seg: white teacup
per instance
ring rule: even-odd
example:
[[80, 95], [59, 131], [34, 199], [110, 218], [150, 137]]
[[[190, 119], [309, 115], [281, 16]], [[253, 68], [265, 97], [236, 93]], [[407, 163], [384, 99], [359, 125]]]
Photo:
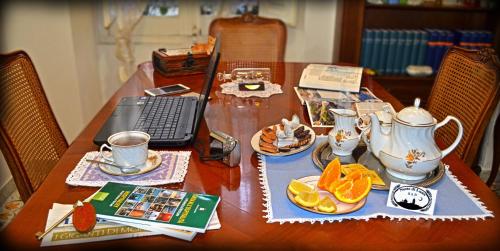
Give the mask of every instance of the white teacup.
[[[122, 171], [125, 169], [133, 169], [137, 168], [146, 163], [148, 155], [148, 144], [150, 139], [150, 135], [146, 133], [138, 131], [122, 131], [124, 132], [119, 132], [112, 135], [107, 140], [110, 145], [104, 144], [100, 147], [100, 155], [106, 160], [112, 162], [117, 165], [121, 167]], [[103, 150], [106, 148], [110, 149], [112, 154], [112, 158], [107, 157], [103, 154]]]

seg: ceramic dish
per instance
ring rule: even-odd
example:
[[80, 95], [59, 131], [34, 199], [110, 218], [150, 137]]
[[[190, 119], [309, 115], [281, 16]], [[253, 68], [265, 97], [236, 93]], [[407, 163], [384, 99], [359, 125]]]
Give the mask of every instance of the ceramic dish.
[[[417, 186], [428, 187], [436, 183], [444, 176], [445, 170], [444, 164], [440, 162], [437, 168], [427, 174], [425, 178], [420, 180], [405, 180], [399, 179], [387, 173], [386, 169], [380, 162], [371, 152], [366, 150], [366, 146], [357, 145], [359, 146], [354, 150], [352, 155], [348, 156], [338, 156], [339, 157], [342, 164], [358, 163], [362, 164], [369, 169], [376, 171], [380, 178], [384, 181], [385, 185], [372, 185], [372, 189], [381, 190], [389, 190], [391, 182], [416, 185]], [[317, 146], [312, 153], [312, 158], [314, 163], [319, 169], [323, 170], [330, 161], [337, 157], [336, 155], [332, 153], [331, 149], [327, 141]]]
[[[260, 137], [262, 133], [262, 130], [260, 130], [255, 134], [253, 136], [251, 140], [251, 145], [254, 150], [259, 153], [270, 156], [286, 156], [295, 154], [303, 151], [307, 149], [313, 145], [315, 141], [316, 137], [316, 135], [313, 129], [305, 125], [302, 124], [298, 126], [304, 126], [304, 129], [310, 131], [311, 137], [310, 141], [307, 144], [297, 148], [294, 148], [288, 152], [284, 152], [272, 153], [261, 150], [259, 145]], [[269, 126], [270, 127], [273, 125]]]
[[367, 198], [365, 198], [358, 202], [353, 204], [341, 202], [336, 199], [334, 195], [327, 191], [320, 189], [316, 186], [320, 176], [307, 176], [297, 179], [297, 180], [317, 188], [320, 196], [320, 199], [326, 196], [331, 197], [329, 198], [336, 204], [337, 210], [334, 212], [329, 213], [320, 211], [315, 207], [311, 208], [309, 207], [305, 207], [297, 203], [294, 198], [294, 196], [287, 188], [287, 196], [290, 201], [297, 206], [303, 209], [314, 213], [332, 215], [345, 214], [353, 212], [358, 210], [363, 207], [366, 203]]
[[[139, 171], [140, 172], [134, 173], [122, 173], [119, 167], [99, 163], [98, 166], [100, 170], [108, 174], [118, 176], [128, 176], [144, 174], [153, 170], [160, 166], [162, 159], [161, 155], [156, 151], [150, 150], [148, 150], [148, 156], [146, 164], [138, 167]], [[110, 155], [105, 157], [111, 157], [111, 153], [109, 152], [104, 152], [104, 154]]]

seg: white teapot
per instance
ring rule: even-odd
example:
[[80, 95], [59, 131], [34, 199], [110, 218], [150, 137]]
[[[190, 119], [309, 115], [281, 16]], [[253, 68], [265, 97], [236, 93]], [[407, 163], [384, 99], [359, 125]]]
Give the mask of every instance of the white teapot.
[[[405, 108], [392, 117], [392, 125], [390, 130], [382, 130], [378, 117], [374, 113], [370, 114], [371, 122], [371, 127], [370, 147], [373, 153], [381, 162], [385, 166], [388, 173], [397, 178], [408, 180], [417, 180], [424, 179], [428, 173], [434, 170], [439, 164], [440, 160], [454, 150], [461, 140], [463, 133], [463, 128], [461, 122], [456, 118], [452, 116], [448, 116], [440, 123], [426, 110], [419, 107], [420, 103], [420, 98], [415, 98], [414, 106]], [[442, 151], [437, 147], [434, 138], [434, 131], [447, 123], [451, 120], [455, 121], [458, 126], [458, 134], [454, 142], [449, 147]]]

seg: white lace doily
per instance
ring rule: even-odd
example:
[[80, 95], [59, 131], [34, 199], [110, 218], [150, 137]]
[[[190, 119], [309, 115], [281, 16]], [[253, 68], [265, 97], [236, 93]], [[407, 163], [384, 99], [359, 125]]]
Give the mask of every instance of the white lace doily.
[[130, 176], [117, 176], [108, 174], [102, 171], [97, 164], [87, 162], [86, 159], [94, 159], [99, 158], [99, 152], [95, 151], [85, 153], [85, 156], [81, 159], [77, 165], [67, 177], [66, 182], [68, 185], [77, 186], [101, 187], [109, 181], [114, 181], [136, 185], [145, 186], [152, 186], [183, 182], [186, 174], [191, 153], [190, 151], [158, 151], [162, 158], [162, 162], [159, 167], [149, 172], [143, 174]]
[[275, 94], [279, 94], [283, 93], [281, 89], [281, 85], [275, 84], [265, 81], [264, 84], [265, 86], [265, 90], [261, 91], [240, 91], [239, 89], [238, 82], [230, 82], [222, 84], [221, 83], [222, 93], [225, 94], [229, 94], [244, 98], [249, 97], [257, 97], [266, 98], [271, 96]]

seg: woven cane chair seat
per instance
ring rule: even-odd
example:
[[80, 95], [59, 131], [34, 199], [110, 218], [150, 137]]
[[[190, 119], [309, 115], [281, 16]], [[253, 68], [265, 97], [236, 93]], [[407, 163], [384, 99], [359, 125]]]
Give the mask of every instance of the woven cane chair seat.
[[29, 56], [24, 51], [18, 51], [7, 55], [0, 55], [0, 102], [0, 147], [10, 169], [15, 182], [22, 199], [26, 201], [30, 196], [40, 185], [68, 147], [66, 140], [60, 129], [48, 102], [36, 71]]
[[[476, 155], [487, 125], [492, 115], [494, 109], [498, 101], [499, 93], [499, 71], [500, 67], [498, 59], [493, 49], [484, 49], [480, 51], [463, 49], [458, 47], [454, 47], [449, 49], [444, 58], [436, 77], [435, 82], [428, 101], [428, 109], [436, 118], [439, 121], [443, 120], [447, 115], [452, 115], [457, 117], [461, 121], [464, 128], [463, 138], [455, 151], [468, 166], [472, 166], [476, 160]], [[457, 126], [453, 123], [448, 123], [447, 125], [437, 130], [435, 135], [443, 141], [445, 145], [451, 145], [457, 134]]]

